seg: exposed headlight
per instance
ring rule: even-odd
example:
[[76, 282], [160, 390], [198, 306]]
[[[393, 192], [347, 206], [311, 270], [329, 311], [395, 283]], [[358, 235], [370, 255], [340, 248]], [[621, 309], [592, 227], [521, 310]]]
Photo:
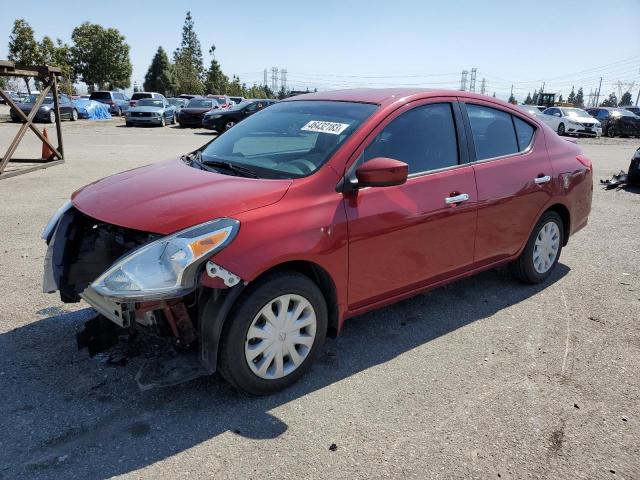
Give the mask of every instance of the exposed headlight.
[[60, 219], [72, 206], [72, 202], [68, 199], [54, 214], [48, 222], [44, 228], [41, 234], [42, 239], [48, 242], [56, 226]]
[[121, 298], [149, 299], [168, 298], [185, 295], [195, 287], [198, 267], [213, 254], [219, 251], [231, 242], [239, 230], [239, 221], [229, 218], [220, 218], [181, 231], [155, 241], [136, 250], [115, 263], [90, 285], [103, 296]]

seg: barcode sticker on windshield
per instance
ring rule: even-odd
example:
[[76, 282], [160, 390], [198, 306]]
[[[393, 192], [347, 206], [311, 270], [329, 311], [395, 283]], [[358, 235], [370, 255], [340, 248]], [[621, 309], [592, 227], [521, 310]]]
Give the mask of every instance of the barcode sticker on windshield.
[[314, 120], [309, 122], [301, 128], [301, 130], [314, 132], [327, 133], [337, 135], [341, 134], [345, 129], [349, 127], [349, 124], [340, 123], [323, 121]]

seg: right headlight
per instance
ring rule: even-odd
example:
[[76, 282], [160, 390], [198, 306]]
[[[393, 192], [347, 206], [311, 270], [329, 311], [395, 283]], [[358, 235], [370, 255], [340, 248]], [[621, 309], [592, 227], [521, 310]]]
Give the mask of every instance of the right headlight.
[[170, 298], [186, 294], [195, 287], [198, 267], [212, 255], [224, 248], [234, 239], [239, 229], [239, 221], [229, 218], [220, 218], [181, 231], [150, 243], [132, 252], [115, 263], [97, 279], [90, 286], [103, 296], [124, 299], [151, 299]]

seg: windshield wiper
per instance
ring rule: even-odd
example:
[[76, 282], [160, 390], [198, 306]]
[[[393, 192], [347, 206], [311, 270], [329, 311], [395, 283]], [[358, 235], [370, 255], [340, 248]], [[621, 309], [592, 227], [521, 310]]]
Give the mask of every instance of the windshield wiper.
[[208, 159], [202, 159], [200, 154], [198, 162], [204, 165], [210, 165], [216, 167], [220, 167], [231, 171], [242, 176], [253, 178], [259, 178], [258, 174], [253, 170], [243, 166], [237, 165], [237, 164], [222, 160]]
[[185, 155], [182, 155], [180, 158], [186, 163], [191, 166], [196, 165], [202, 170], [205, 170], [214, 173], [221, 173], [217, 170], [209, 167], [205, 165], [202, 161], [202, 155], [200, 150]]

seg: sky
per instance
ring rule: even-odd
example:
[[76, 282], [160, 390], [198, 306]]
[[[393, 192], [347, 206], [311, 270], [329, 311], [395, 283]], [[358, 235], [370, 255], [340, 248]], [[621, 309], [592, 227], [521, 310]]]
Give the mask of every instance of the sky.
[[477, 68], [475, 89], [479, 92], [484, 77], [486, 93], [507, 99], [513, 84], [515, 97], [522, 100], [545, 82], [545, 91], [561, 92], [566, 98], [572, 85], [583, 87], [586, 95], [597, 86], [603, 76], [602, 93], [618, 92], [618, 81], [635, 84], [632, 90], [634, 102], [640, 85], [640, 0], [618, 0], [614, 2], [561, 0], [526, 2], [495, 0], [472, 1], [386, 0], [259, 1], [247, 0], [237, 2], [145, 0], [131, 1], [89, 2], [57, 0], [52, 13], [50, 1], [30, 0], [23, 9], [15, 3], [0, 16], [0, 59], [6, 59], [8, 38], [15, 18], [25, 18], [34, 29], [38, 41], [45, 35], [69, 42], [73, 28], [86, 21], [120, 29], [130, 47], [134, 81], [141, 85], [154, 53], [160, 45], [171, 54], [179, 44], [186, 10], [191, 11], [207, 65], [210, 61], [209, 48], [215, 43], [217, 59], [228, 76], [235, 74], [248, 85], [263, 82], [263, 70], [275, 67], [287, 69], [287, 86], [291, 89], [317, 88], [321, 90], [358, 87], [409, 86], [460, 89], [461, 71]]

